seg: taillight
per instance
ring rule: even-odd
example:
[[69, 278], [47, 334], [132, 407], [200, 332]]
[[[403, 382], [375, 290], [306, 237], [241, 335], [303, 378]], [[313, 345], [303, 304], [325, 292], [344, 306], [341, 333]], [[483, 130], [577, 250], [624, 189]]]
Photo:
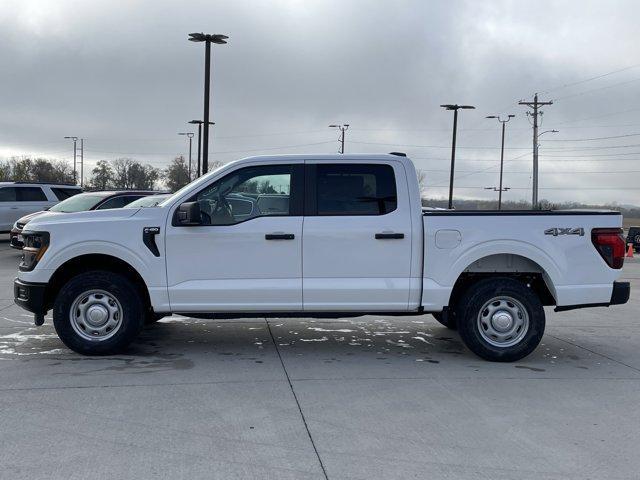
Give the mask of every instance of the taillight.
[[622, 268], [624, 262], [625, 252], [625, 241], [622, 235], [622, 229], [616, 228], [597, 228], [592, 230], [591, 235], [592, 242], [596, 249], [609, 267], [616, 269]]

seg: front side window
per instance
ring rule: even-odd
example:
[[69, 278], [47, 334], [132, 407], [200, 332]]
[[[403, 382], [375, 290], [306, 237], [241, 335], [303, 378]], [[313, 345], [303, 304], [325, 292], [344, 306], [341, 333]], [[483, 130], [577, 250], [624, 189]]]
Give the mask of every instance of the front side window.
[[383, 215], [394, 211], [397, 207], [397, 196], [395, 179], [393, 169], [390, 165], [376, 164], [317, 164], [316, 182], [317, 214], [325, 216], [352, 215]]
[[210, 185], [191, 198], [190, 201], [198, 201], [203, 225], [231, 225], [254, 218], [264, 216], [283, 216], [292, 215], [291, 200], [292, 167], [287, 165], [270, 165], [244, 168], [231, 173]]
[[44, 201], [48, 201], [46, 196], [40, 187], [17, 187], [17, 197], [18, 201], [37, 201], [41, 202]]

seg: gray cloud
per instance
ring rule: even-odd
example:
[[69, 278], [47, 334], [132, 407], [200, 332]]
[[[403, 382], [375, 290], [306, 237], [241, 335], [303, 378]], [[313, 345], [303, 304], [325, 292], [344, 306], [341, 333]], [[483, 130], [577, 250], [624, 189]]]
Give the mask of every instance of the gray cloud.
[[[640, 35], [635, 22], [640, 9], [636, 1], [556, 1], [526, 2], [500, 1], [253, 1], [211, 2], [11, 0], [0, 5], [0, 61], [3, 66], [0, 119], [0, 156], [35, 153], [69, 159], [71, 146], [61, 138], [66, 134], [85, 137], [88, 162], [128, 155], [161, 167], [187, 147], [177, 132], [187, 129], [186, 121], [202, 116], [203, 47], [185, 40], [191, 31], [221, 32], [230, 35], [230, 45], [214, 48], [213, 116], [216, 123], [212, 158], [225, 161], [261, 152], [331, 152], [337, 150], [336, 133], [325, 127], [334, 121], [351, 123], [346, 142], [350, 152], [406, 151], [428, 174], [428, 183], [437, 187], [447, 183], [451, 115], [438, 107], [443, 102], [473, 103], [478, 110], [462, 114], [457, 182], [460, 197], [489, 197], [489, 193], [477, 188], [496, 184], [499, 154], [499, 127], [483, 117], [489, 114], [516, 113], [517, 117], [509, 124], [506, 159], [523, 156], [506, 164], [505, 183], [513, 188], [505, 198], [529, 198], [531, 129], [518, 100], [549, 89], [544, 98], [558, 100], [545, 110], [543, 129], [558, 128], [561, 133], [542, 137], [541, 196], [554, 200], [611, 201], [640, 204], [639, 173], [606, 173], [633, 171], [640, 154], [640, 147], [590, 148], [640, 144], [640, 136], [580, 142], [556, 141], [640, 133], [640, 68], [632, 68], [606, 77], [563, 88], [570, 83], [633, 65], [639, 54]], [[446, 188], [433, 188], [434, 195], [445, 195]]]

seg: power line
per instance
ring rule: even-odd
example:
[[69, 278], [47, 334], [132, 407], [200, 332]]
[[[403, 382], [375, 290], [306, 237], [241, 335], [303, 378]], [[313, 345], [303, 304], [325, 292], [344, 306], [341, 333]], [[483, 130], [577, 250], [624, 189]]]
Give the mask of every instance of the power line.
[[602, 78], [638, 67], [640, 66], [640, 64], [636, 64], [624, 68], [612, 71], [592, 77], [566, 84], [546, 90], [540, 93], [542, 94], [547, 94], [552, 91], [558, 90], [585, 83]]
[[609, 139], [614, 139], [631, 137], [640, 136], [640, 133], [631, 133], [633, 134], [618, 135], [614, 136], [596, 137], [589, 138], [571, 139], [550, 139], [544, 141], [551, 142], [578, 142], [589, 141]]
[[589, 90], [576, 93], [560, 97], [555, 98], [555, 101], [562, 100], [569, 98], [580, 96], [591, 93], [619, 86], [630, 84], [636, 82], [640, 80], [640, 78], [636, 78], [631, 80], [610, 85], [608, 85]]

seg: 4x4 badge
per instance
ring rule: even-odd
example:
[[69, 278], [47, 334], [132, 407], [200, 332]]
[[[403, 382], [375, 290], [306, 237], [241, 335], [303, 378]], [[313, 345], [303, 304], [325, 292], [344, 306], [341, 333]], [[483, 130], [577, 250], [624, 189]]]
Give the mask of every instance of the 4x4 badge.
[[584, 236], [584, 229], [580, 227], [581, 228], [551, 228], [544, 231], [544, 235], [551, 235], [555, 236], [564, 235], [575, 235]]

